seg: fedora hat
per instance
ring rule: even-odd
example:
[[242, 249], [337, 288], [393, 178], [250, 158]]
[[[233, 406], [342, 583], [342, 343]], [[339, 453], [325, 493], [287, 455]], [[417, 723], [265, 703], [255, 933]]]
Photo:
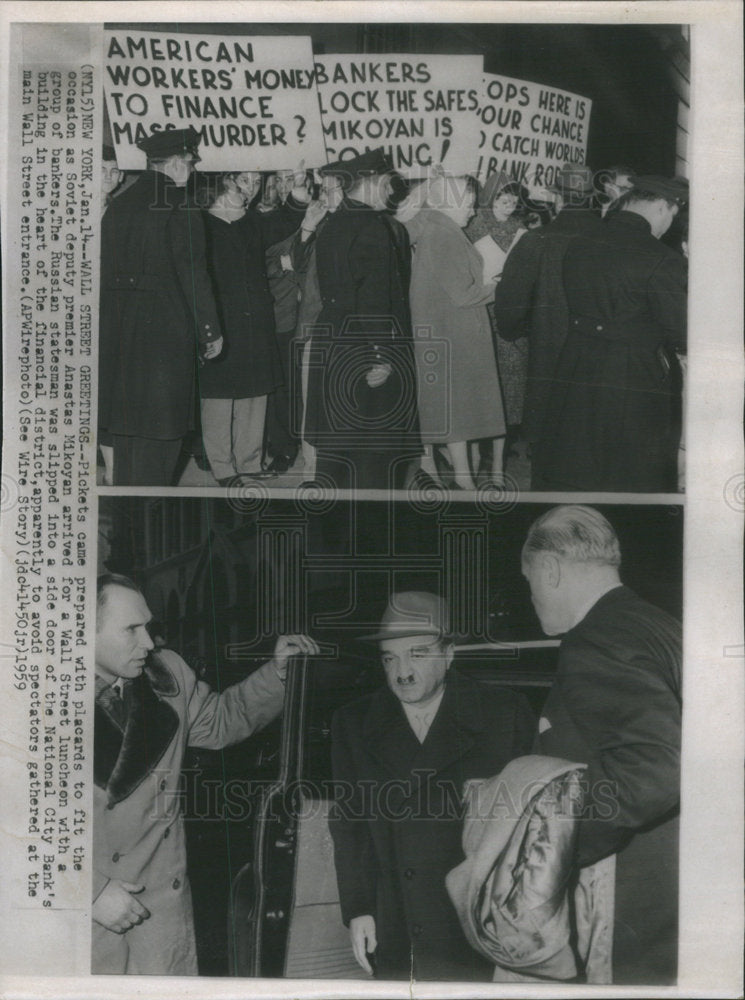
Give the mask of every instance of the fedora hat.
[[449, 614], [447, 604], [443, 598], [430, 592], [418, 591], [406, 591], [392, 594], [382, 617], [379, 630], [373, 634], [360, 637], [363, 641], [377, 641], [421, 635], [446, 636], [450, 631]]
[[563, 196], [572, 195], [582, 197], [587, 197], [595, 191], [592, 171], [588, 166], [580, 164], [564, 164], [556, 173], [554, 184], [549, 186], [548, 190]]

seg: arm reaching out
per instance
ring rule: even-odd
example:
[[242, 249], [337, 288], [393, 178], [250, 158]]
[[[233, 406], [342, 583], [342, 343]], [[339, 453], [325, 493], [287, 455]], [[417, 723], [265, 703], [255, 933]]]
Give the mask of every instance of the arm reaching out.
[[219, 693], [212, 691], [206, 683], [196, 679], [193, 673], [174, 653], [170, 656], [182, 664], [182, 677], [185, 684], [190, 685], [188, 713], [189, 727], [189, 745], [217, 749], [237, 743], [268, 724], [282, 711], [285, 694], [284, 682], [289, 658], [300, 655], [318, 655], [318, 645], [305, 635], [280, 636], [276, 643], [272, 658], [239, 683], [229, 686]]

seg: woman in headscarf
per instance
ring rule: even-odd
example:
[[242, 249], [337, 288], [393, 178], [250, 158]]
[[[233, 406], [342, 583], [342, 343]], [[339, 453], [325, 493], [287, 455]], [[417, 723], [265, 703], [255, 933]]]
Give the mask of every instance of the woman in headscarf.
[[[466, 230], [466, 234], [481, 255], [484, 262], [484, 280], [499, 281], [504, 263], [511, 249], [527, 230], [523, 209], [527, 202], [527, 191], [517, 182], [506, 182], [503, 174], [493, 174], [487, 180], [481, 192], [478, 209]], [[519, 435], [527, 374], [528, 352], [527, 338], [509, 342], [499, 337], [494, 317], [493, 303], [488, 308], [491, 327], [495, 340], [497, 361], [507, 426], [507, 438], [512, 444]], [[504, 437], [498, 442], [499, 454], [492, 456], [492, 470], [503, 469]]]
[[[487, 305], [493, 299], [495, 284], [484, 280], [482, 261], [463, 231], [474, 211], [477, 183], [470, 177], [441, 177], [434, 180], [428, 188], [424, 209], [411, 221], [416, 228], [416, 245], [412, 264], [411, 305], [418, 379], [418, 399], [422, 440], [425, 448], [422, 470], [437, 479], [432, 450], [435, 444], [446, 445], [457, 489], [476, 488], [468, 454], [468, 442], [480, 439], [499, 439], [506, 431]], [[501, 451], [497, 446], [500, 463], [492, 469], [496, 479], [501, 476]]]

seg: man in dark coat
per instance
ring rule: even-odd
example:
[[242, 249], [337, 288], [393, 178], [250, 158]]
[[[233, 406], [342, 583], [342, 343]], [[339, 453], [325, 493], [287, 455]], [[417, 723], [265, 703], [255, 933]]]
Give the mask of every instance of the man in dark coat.
[[308, 401], [309, 368], [312, 346], [311, 338], [314, 325], [322, 309], [322, 301], [318, 280], [316, 253], [318, 235], [325, 226], [330, 215], [334, 213], [342, 202], [344, 193], [343, 178], [328, 173], [319, 177], [319, 196], [313, 210], [309, 211], [304, 218], [299, 239], [305, 243], [304, 275], [301, 287], [295, 336], [295, 343], [300, 354], [302, 401], [301, 442], [304, 476], [307, 481], [312, 481], [315, 475], [317, 457], [315, 448], [308, 439], [306, 428]]
[[301, 164], [298, 170], [282, 170], [265, 181], [263, 199], [255, 205], [254, 215], [261, 229], [266, 255], [266, 270], [274, 306], [275, 328], [283, 379], [267, 400], [265, 446], [267, 468], [281, 475], [294, 465], [299, 447], [298, 433], [301, 402], [299, 367], [293, 342], [297, 318], [300, 287], [309, 249], [300, 237], [310, 199], [306, 173]]
[[672, 984], [676, 981], [678, 908], [678, 825], [681, 701], [681, 631], [679, 623], [623, 586], [619, 578], [620, 552], [617, 536], [608, 521], [593, 508], [570, 505], [551, 509], [532, 525], [523, 549], [523, 569], [542, 628], [549, 635], [563, 634], [556, 677], [539, 722], [540, 753], [587, 764], [585, 806], [579, 828], [576, 863], [580, 869], [616, 853], [615, 906], [613, 942], [613, 982], [619, 984]]
[[592, 208], [593, 182], [591, 171], [585, 166], [564, 167], [557, 177], [555, 192], [558, 215], [548, 226], [529, 231], [518, 242], [507, 257], [501, 279], [496, 289], [494, 304], [498, 335], [506, 340], [515, 340], [527, 335], [529, 347], [528, 372], [523, 413], [522, 433], [532, 448], [532, 489], [543, 489], [543, 472], [536, 446], [546, 432], [546, 406], [556, 367], [568, 330], [568, 315], [561, 268], [568, 248], [579, 235], [594, 232], [602, 224]]
[[658, 177], [639, 177], [616, 211], [610, 213], [598, 230], [573, 242], [564, 259], [563, 276], [569, 319], [568, 331], [546, 406], [546, 429], [537, 451], [546, 489], [628, 492], [672, 492], [677, 488], [677, 453], [679, 434], [675, 390], [677, 359], [673, 351], [685, 349], [687, 294], [686, 262], [683, 256], [660, 241], [687, 196], [687, 184]]
[[448, 634], [447, 610], [443, 599], [424, 591], [392, 594], [378, 633], [368, 638], [379, 641], [388, 686], [338, 711], [332, 724], [334, 778], [337, 795], [331, 824], [342, 913], [358, 964], [381, 979], [403, 979], [489, 981], [493, 967], [467, 944], [446, 889], [444, 876], [464, 858], [461, 844], [463, 787], [467, 779], [493, 777], [511, 759], [530, 752], [535, 727], [524, 698], [506, 689], [495, 690], [464, 678], [451, 668], [454, 649]]
[[222, 339], [215, 304], [205, 264], [203, 223], [198, 209], [190, 204], [185, 186], [197, 160], [198, 132], [190, 128], [155, 133], [138, 143], [148, 157], [148, 169], [110, 205], [102, 220], [99, 392], [100, 424], [114, 439], [114, 485], [171, 485], [182, 440], [194, 424], [196, 356], [211, 358], [220, 354]]
[[350, 190], [318, 236], [316, 252], [317, 277], [323, 304], [313, 332], [305, 434], [318, 451], [317, 473], [342, 488], [394, 488], [403, 485], [407, 465], [420, 451], [416, 401], [416, 379], [412, 349], [409, 305], [410, 253], [406, 231], [385, 211], [391, 190], [392, 165], [380, 149], [323, 169], [349, 178]]

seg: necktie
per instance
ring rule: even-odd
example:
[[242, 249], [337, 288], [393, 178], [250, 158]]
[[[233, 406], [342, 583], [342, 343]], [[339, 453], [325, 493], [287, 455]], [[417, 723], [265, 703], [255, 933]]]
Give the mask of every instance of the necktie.
[[110, 715], [123, 730], [127, 716], [126, 715], [124, 701], [120, 692], [118, 686], [111, 686], [105, 694], [105, 707]]

